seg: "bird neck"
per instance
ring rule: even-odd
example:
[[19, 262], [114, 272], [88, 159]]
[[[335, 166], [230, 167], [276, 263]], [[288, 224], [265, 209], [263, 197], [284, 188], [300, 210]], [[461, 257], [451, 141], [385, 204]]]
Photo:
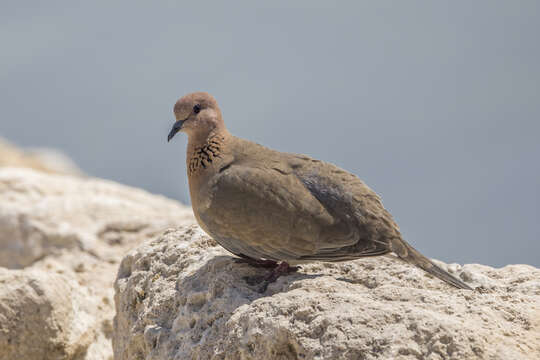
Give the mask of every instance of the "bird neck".
[[188, 176], [191, 177], [206, 170], [209, 170], [217, 165], [224, 156], [225, 146], [226, 141], [232, 135], [224, 128], [222, 129], [215, 129], [205, 134], [192, 134], [188, 140], [186, 163], [187, 167]]

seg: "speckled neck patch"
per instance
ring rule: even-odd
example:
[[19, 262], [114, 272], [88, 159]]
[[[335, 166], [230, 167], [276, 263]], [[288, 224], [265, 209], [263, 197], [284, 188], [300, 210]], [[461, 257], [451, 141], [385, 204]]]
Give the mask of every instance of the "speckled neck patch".
[[190, 158], [188, 168], [188, 172], [190, 176], [194, 175], [200, 168], [205, 169], [217, 158], [221, 157], [221, 151], [224, 141], [224, 137], [219, 135], [215, 135], [210, 137], [204, 145], [195, 148]]

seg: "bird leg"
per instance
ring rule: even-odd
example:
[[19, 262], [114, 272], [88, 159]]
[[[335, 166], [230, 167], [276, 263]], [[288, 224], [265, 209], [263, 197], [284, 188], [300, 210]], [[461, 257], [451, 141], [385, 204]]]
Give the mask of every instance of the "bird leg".
[[260, 289], [259, 287], [258, 292], [262, 293], [266, 291], [268, 285], [276, 281], [280, 277], [284, 275], [298, 271], [301, 268], [298, 266], [291, 266], [286, 262], [282, 262], [278, 264], [276, 262], [275, 265], [271, 271], [267, 275], [262, 277], [258, 276], [252, 277], [246, 277], [245, 279], [248, 284], [251, 285], [261, 284]]
[[282, 262], [280, 263], [263, 279], [269, 283], [275, 282], [280, 276], [290, 273], [298, 271], [300, 268], [299, 266], [291, 266], [286, 262]]

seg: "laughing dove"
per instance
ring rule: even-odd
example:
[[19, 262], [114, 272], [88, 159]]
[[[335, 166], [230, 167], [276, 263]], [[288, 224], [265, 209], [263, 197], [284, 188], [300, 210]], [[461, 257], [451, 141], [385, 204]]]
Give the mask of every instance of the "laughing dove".
[[336, 262], [352, 260], [367, 256], [383, 255], [389, 252], [458, 288], [471, 289], [467, 284], [440, 268], [402, 239], [399, 228], [376, 194], [356, 176], [334, 165], [302, 155], [279, 152], [231, 135], [226, 128], [216, 100], [209, 93], [197, 92], [182, 97], [174, 106], [175, 122], [168, 136], [169, 141], [180, 130], [188, 135], [187, 156], [186, 160], [191, 200], [194, 214], [201, 228], [226, 249], [252, 265], [273, 268], [265, 279], [266, 285], [281, 275], [296, 270], [292, 265], [316, 261]]

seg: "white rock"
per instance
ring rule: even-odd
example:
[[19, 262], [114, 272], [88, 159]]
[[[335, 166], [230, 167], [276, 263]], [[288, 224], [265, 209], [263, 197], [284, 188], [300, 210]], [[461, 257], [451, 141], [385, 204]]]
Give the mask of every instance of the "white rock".
[[304, 266], [299, 273], [280, 278], [261, 295], [245, 282], [244, 277], [264, 274], [266, 270], [235, 263], [230, 255], [195, 227], [182, 230], [168, 231], [159, 238], [143, 244], [123, 259], [115, 285], [115, 301], [117, 312], [114, 322], [113, 344], [115, 359], [431, 359], [540, 359], [540, 270], [526, 265], [513, 265], [498, 269], [478, 265], [452, 266], [447, 269], [480, 289], [475, 291], [457, 290], [392, 256], [369, 258], [338, 264], [317, 263]]
[[35, 270], [8, 270], [0, 267], [0, 359], [71, 359], [86, 353], [92, 344], [105, 341], [100, 335], [98, 320], [93, 314], [97, 312], [97, 305], [94, 298], [89, 295], [87, 290], [78, 285], [75, 280], [58, 274]]
[[0, 266], [11, 268], [22, 268], [61, 249], [79, 250], [89, 253], [104, 252], [133, 246], [133, 243], [157, 234], [167, 227], [192, 221], [191, 211], [178, 203], [160, 196], [152, 195], [142, 190], [125, 186], [109, 181], [91, 178], [79, 178], [62, 175], [54, 175], [21, 168], [0, 168], [0, 249]]
[[[161, 233], [168, 227], [194, 223], [191, 210], [173, 201], [140, 190], [104, 180], [57, 175], [20, 168], [0, 168], [0, 267], [24, 270], [9, 270], [0, 268], [4, 285], [0, 284], [0, 359], [56, 359], [99, 360], [112, 358], [112, 319], [114, 314], [113, 283], [121, 258], [134, 246]], [[47, 316], [35, 309], [50, 309]], [[43, 295], [32, 293], [34, 285]], [[12, 354], [23, 354], [18, 357]]]

